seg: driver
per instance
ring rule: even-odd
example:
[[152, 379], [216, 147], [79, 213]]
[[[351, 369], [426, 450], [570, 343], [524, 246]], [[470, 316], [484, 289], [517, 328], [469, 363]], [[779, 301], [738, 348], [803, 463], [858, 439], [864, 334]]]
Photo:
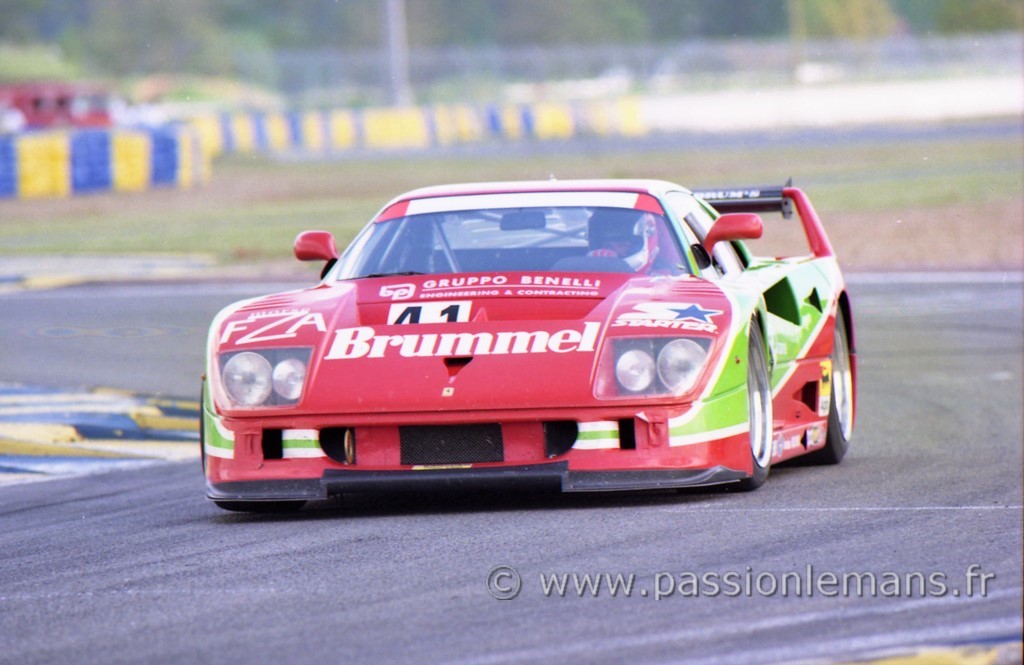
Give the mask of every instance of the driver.
[[588, 222], [588, 241], [590, 249], [587, 256], [617, 257], [623, 260], [636, 272], [648, 272], [659, 254], [657, 226], [657, 218], [653, 213], [626, 209], [600, 208], [593, 213]]

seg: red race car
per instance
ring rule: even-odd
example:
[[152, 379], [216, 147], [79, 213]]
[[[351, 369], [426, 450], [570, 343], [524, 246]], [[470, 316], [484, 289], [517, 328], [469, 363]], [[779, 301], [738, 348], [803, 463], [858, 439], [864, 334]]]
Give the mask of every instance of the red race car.
[[[751, 490], [765, 482], [772, 464], [801, 455], [822, 463], [837, 463], [847, 451], [854, 421], [856, 373], [851, 310], [843, 279], [823, 227], [805, 193], [792, 187], [695, 192], [657, 180], [584, 180], [473, 184], [418, 189], [390, 201], [340, 256], [329, 231], [306, 231], [296, 238], [294, 250], [300, 260], [326, 262], [321, 282], [309, 288], [236, 303], [221, 312], [211, 326], [203, 401], [202, 445], [208, 497], [227, 510], [281, 511], [344, 493], [510, 486], [596, 491], [685, 487], [727, 483]], [[754, 257], [743, 241], [762, 235], [762, 212], [799, 217], [809, 245], [807, 255], [779, 258]]]

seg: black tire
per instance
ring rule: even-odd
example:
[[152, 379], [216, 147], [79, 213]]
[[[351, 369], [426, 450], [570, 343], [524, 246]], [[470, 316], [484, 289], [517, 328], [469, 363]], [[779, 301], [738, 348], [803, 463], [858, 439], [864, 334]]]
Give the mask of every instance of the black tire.
[[200, 403], [199, 424], [198, 430], [199, 432], [199, 444], [201, 455], [201, 464], [204, 477], [205, 479], [206, 469], [205, 434], [205, 378], [201, 384], [199, 405]]
[[304, 506], [306, 502], [301, 500], [295, 501], [229, 501], [215, 500], [214, 503], [220, 508], [227, 511], [266, 514], [285, 514], [297, 512]]
[[838, 464], [847, 453], [853, 429], [853, 392], [850, 351], [844, 316], [840, 308], [836, 315], [834, 338], [834, 346], [831, 358], [832, 370], [829, 412], [825, 447], [804, 457], [809, 464]]
[[750, 449], [753, 471], [751, 476], [739, 482], [738, 487], [744, 491], [754, 490], [764, 484], [770, 472], [774, 438], [772, 398], [769, 372], [763, 336], [755, 319], [750, 325], [748, 360], [748, 415], [750, 426]]

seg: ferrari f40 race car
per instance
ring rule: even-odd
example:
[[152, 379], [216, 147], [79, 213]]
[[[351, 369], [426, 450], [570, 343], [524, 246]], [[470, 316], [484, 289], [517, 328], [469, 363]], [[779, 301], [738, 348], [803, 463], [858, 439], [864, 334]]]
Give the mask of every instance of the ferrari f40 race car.
[[[211, 324], [203, 394], [202, 449], [208, 497], [228, 510], [291, 510], [310, 500], [361, 492], [516, 486], [576, 492], [689, 487], [726, 483], [752, 490], [764, 483], [773, 464], [799, 456], [821, 463], [838, 463], [846, 453], [854, 424], [856, 372], [851, 306], [832, 246], [808, 197], [794, 186], [694, 191], [657, 179], [550, 181], [435, 186], [406, 193], [388, 202], [340, 255], [330, 231], [303, 231], [293, 245], [298, 260], [325, 262], [321, 281], [310, 288], [248, 300], [226, 307]], [[762, 235], [762, 212], [800, 219], [810, 252], [778, 259], [754, 256], [744, 242]]]

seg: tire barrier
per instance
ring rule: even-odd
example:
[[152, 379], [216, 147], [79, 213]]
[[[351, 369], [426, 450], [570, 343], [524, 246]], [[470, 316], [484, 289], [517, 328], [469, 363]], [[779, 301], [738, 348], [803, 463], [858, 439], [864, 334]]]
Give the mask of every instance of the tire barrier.
[[140, 191], [159, 186], [189, 187], [209, 180], [211, 155], [203, 151], [199, 133], [191, 127], [182, 125], [150, 129], [93, 129], [42, 131], [0, 136], [0, 197], [23, 198], [56, 197], [103, 191]]
[[203, 150], [210, 154], [279, 152], [330, 153], [360, 150], [367, 151], [412, 150], [486, 141], [563, 140], [581, 136], [639, 136], [647, 133], [638, 100], [627, 98], [608, 101], [491, 105], [437, 105], [425, 107], [379, 107], [325, 111], [281, 112], [247, 111], [203, 114], [194, 118], [191, 123], [198, 133]]

